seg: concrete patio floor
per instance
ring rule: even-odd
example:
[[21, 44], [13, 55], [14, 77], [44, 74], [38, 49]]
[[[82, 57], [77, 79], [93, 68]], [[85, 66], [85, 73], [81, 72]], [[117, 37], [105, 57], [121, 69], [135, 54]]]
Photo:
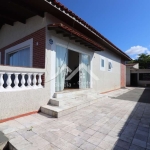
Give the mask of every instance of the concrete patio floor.
[[134, 101], [122, 100], [113, 98], [119, 96], [135, 88], [129, 88], [127, 89], [122, 89], [112, 92], [104, 94], [108, 96], [106, 99], [100, 100], [96, 103], [90, 106], [81, 109], [68, 115], [62, 117], [57, 119], [41, 114], [36, 114], [20, 118], [0, 124], [0, 130], [10, 139], [10, 144], [14, 147], [11, 149], [24, 150], [129, 150], [146, 150], [150, 149], [150, 104], [145, 103], [141, 103]]

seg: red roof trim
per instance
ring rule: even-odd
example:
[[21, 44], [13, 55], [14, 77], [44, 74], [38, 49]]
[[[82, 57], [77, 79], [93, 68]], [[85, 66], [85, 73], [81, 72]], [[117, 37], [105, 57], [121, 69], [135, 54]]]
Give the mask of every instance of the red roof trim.
[[48, 25], [48, 28], [58, 27], [67, 31], [75, 35], [80, 38], [85, 40], [86, 41], [90, 43], [96, 47], [100, 50], [101, 50], [101, 51], [105, 49], [105, 48], [92, 40], [86, 36], [74, 29], [68, 26], [63, 24], [64, 23], [58, 23], [56, 24], [52, 24]]

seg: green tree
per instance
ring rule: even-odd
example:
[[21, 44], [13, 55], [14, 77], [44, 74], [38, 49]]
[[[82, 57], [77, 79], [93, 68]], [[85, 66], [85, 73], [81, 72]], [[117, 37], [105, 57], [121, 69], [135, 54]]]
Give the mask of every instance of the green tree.
[[131, 61], [131, 63], [139, 63], [139, 68], [142, 69], [148, 69], [149, 67], [147, 66], [150, 66], [150, 55], [143, 53], [138, 55], [140, 56], [135, 60]]

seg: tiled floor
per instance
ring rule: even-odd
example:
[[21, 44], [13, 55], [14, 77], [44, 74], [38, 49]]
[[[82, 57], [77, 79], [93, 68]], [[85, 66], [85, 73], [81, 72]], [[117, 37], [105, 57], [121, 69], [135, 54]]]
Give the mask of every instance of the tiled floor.
[[[84, 108], [68, 115], [58, 119], [49, 117], [42, 114], [36, 114], [20, 118], [0, 124], [0, 130], [3, 131], [10, 140], [10, 143], [14, 145], [18, 150], [129, 150], [139, 150], [150, 149], [150, 104], [140, 103], [124, 100], [120, 100], [109, 97], [106, 99], [102, 100], [90, 106]], [[123, 93], [129, 91], [126, 89], [123, 89], [106, 94], [106, 95], [115, 97]]]

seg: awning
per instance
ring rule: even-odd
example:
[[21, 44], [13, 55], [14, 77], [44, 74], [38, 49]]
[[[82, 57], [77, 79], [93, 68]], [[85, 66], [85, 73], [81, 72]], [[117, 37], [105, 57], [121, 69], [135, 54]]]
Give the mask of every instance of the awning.
[[63, 24], [64, 23], [58, 23], [56, 24], [52, 24], [48, 25], [48, 29], [51, 30], [55, 30], [57, 34], [61, 34], [65, 37], [69, 37], [70, 40], [74, 40], [75, 42], [79, 42], [80, 44], [92, 49], [92, 50], [97, 51], [101, 51], [105, 50], [105, 48], [96, 42], [95, 42], [86, 36], [74, 29], [68, 26]]

